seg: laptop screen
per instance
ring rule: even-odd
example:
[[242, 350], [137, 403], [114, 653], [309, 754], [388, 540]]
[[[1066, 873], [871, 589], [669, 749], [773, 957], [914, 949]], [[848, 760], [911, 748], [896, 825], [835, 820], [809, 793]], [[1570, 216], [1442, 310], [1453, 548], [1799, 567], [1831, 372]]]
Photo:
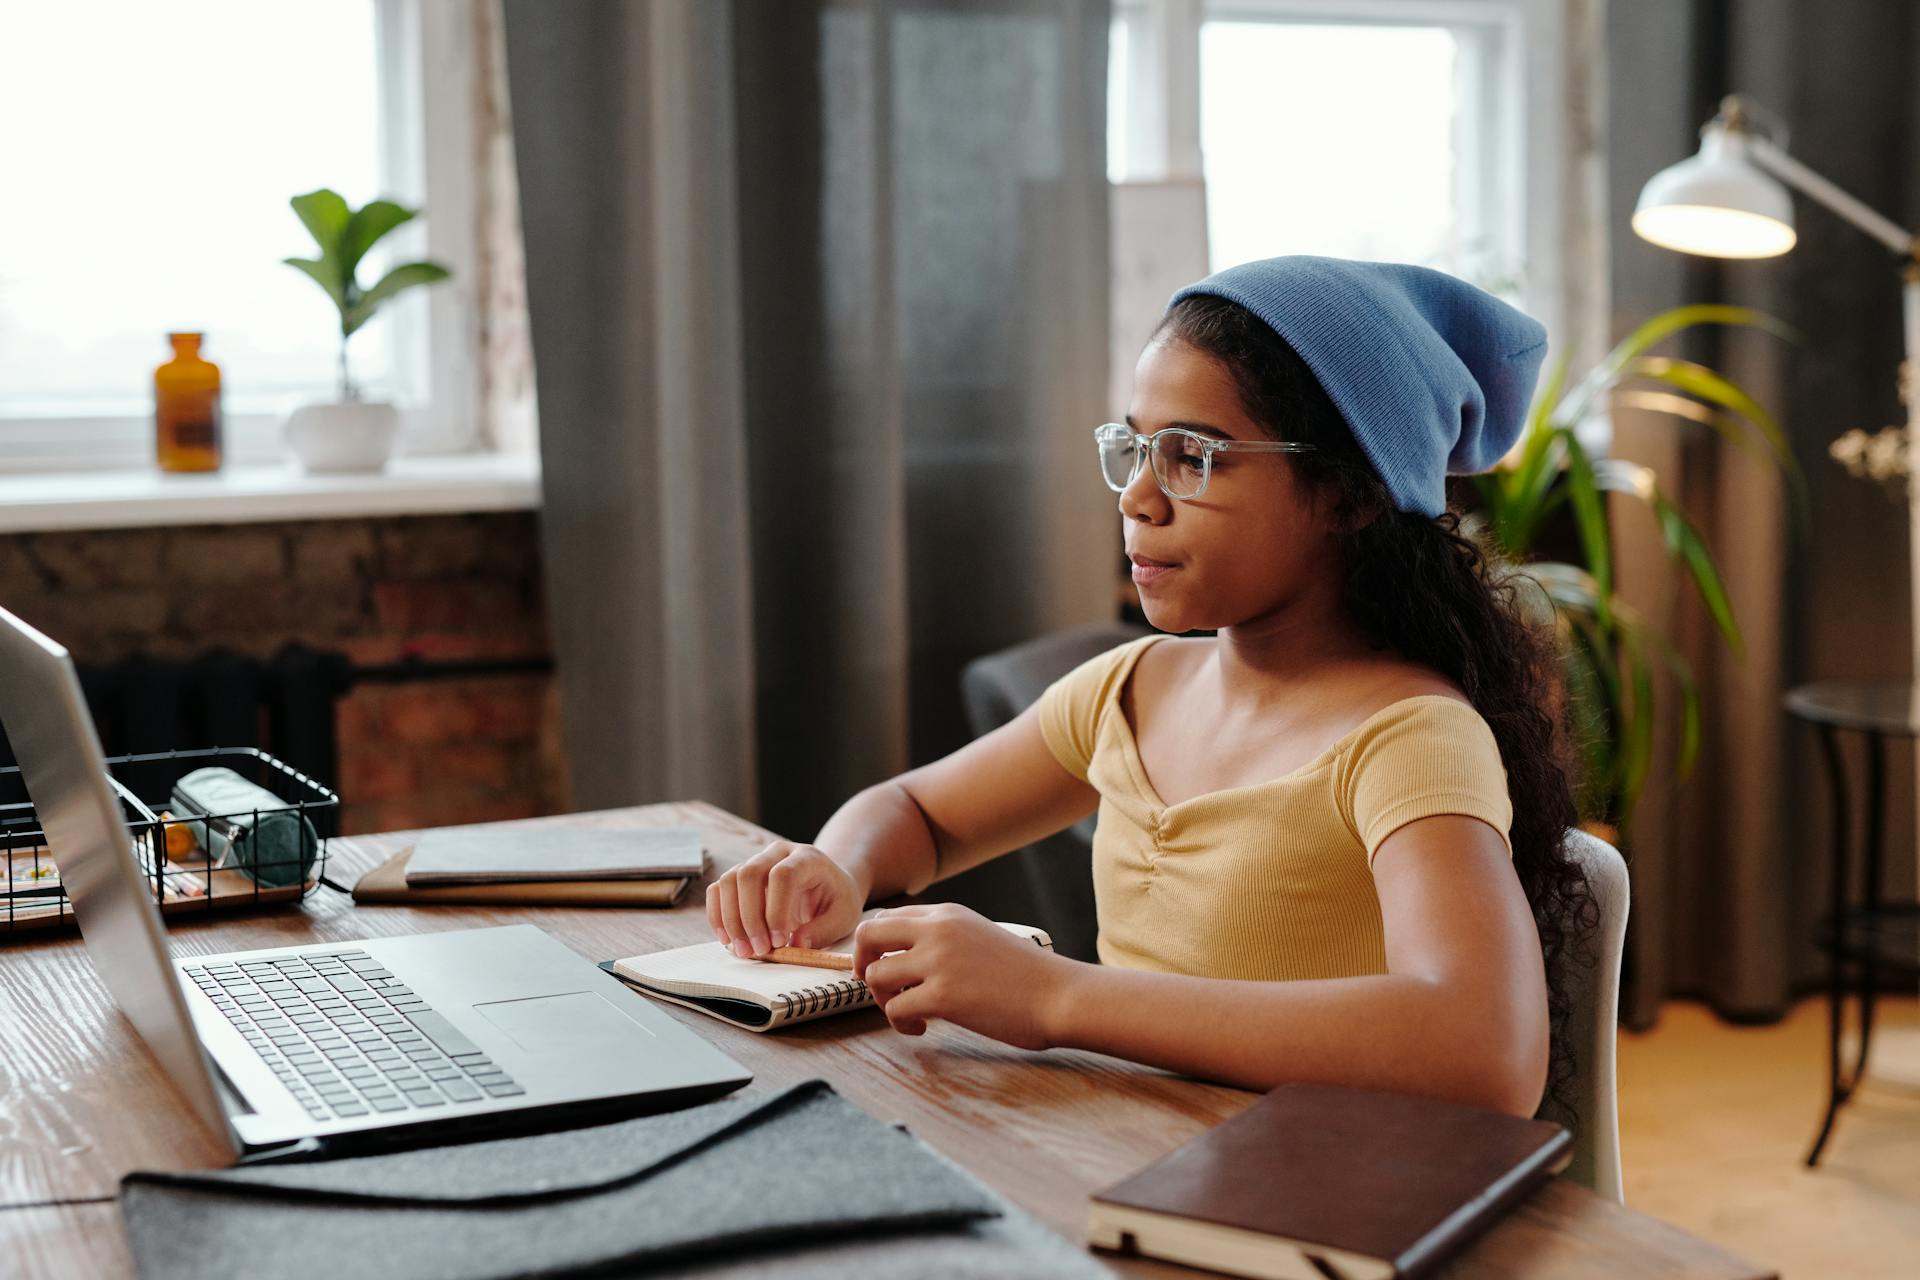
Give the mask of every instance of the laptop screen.
[[196, 1034], [167, 953], [161, 917], [141, 873], [70, 656], [62, 647], [0, 608], [0, 720], [11, 743], [51, 853], [71, 902], [89, 958], [119, 1007], [147, 1043], [175, 1085], [207, 1125], [237, 1151], [240, 1147], [215, 1091], [211, 1069]]

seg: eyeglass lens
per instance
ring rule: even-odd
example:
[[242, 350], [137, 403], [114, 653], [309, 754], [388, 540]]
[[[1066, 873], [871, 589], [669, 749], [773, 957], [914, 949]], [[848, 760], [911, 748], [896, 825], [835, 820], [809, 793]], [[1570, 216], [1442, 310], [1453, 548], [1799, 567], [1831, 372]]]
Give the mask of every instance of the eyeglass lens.
[[[1200, 492], [1206, 478], [1208, 463], [1203, 446], [1192, 437], [1180, 432], [1168, 431], [1152, 440], [1152, 465], [1155, 478], [1166, 492], [1175, 497], [1190, 497]], [[1100, 455], [1103, 474], [1110, 487], [1123, 490], [1133, 479], [1139, 450], [1132, 432], [1104, 432], [1100, 438]]]

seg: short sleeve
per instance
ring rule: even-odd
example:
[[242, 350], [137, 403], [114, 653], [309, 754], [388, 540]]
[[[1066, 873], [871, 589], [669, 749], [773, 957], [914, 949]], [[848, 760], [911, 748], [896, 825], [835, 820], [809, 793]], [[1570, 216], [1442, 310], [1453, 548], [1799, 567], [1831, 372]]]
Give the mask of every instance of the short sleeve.
[[1365, 850], [1370, 867], [1381, 844], [1398, 829], [1423, 817], [1458, 814], [1479, 819], [1498, 831], [1511, 856], [1512, 808], [1505, 771], [1492, 730], [1472, 707], [1449, 697], [1427, 696], [1394, 705], [1366, 724], [1346, 754], [1339, 792], [1350, 827]]
[[1102, 718], [1113, 707], [1116, 694], [1140, 651], [1163, 636], [1153, 635], [1123, 644], [1086, 661], [1047, 687], [1038, 700], [1039, 724], [1048, 748], [1065, 769], [1081, 780], [1086, 781], [1097, 743]]

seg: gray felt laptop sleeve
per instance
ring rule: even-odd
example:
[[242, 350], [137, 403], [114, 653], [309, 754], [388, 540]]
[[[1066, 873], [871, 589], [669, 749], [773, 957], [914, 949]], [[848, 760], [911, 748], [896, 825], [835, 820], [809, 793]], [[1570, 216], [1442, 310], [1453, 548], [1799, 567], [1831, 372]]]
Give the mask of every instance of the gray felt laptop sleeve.
[[373, 1156], [184, 1173], [135, 1172], [122, 1181], [121, 1210], [138, 1272], [149, 1280], [272, 1275], [278, 1280], [403, 1277], [408, 1280], [569, 1275], [830, 1276], [888, 1273], [873, 1266], [958, 1277], [1066, 1277], [1107, 1275], [1107, 1270], [913, 1137], [854, 1108], [822, 1081], [809, 1081], [779, 1093], [730, 1099], [687, 1110], [570, 1131]]

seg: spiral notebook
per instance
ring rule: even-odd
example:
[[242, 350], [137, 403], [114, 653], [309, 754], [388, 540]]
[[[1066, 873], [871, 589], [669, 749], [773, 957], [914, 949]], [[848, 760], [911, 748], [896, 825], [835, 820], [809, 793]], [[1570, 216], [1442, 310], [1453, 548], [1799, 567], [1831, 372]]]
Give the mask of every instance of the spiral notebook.
[[[872, 997], [865, 984], [849, 972], [738, 958], [715, 940], [690, 946], [605, 962], [599, 966], [648, 995], [699, 1010], [746, 1029], [763, 1032], [804, 1021], [873, 1005]], [[1051, 950], [1051, 937], [1035, 927], [1001, 922], [1000, 927]], [[854, 941], [851, 934], [835, 946], [819, 948], [851, 956]]]

